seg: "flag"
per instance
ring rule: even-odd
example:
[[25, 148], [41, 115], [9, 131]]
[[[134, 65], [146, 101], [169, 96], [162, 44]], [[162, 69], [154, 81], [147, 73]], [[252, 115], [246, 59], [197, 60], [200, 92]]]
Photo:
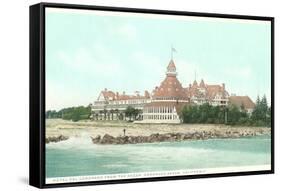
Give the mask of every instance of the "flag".
[[171, 59], [173, 59], [173, 53], [176, 52], [177, 52], [175, 48], [172, 46], [171, 47]]

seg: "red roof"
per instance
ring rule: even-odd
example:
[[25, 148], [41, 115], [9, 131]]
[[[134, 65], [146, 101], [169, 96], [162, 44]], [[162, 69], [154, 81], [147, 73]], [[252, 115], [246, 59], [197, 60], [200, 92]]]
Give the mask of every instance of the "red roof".
[[205, 88], [205, 84], [203, 80], [204, 79], [202, 79], [199, 86], [202, 88]]
[[101, 92], [103, 94], [104, 98], [109, 99], [107, 98], [112, 98], [112, 100], [115, 96], [114, 92], [105, 90]]
[[247, 96], [230, 96], [229, 99], [229, 103], [237, 106], [238, 107], [242, 107], [240, 106], [244, 105], [245, 109], [254, 109], [255, 105], [255, 103]]
[[181, 84], [175, 76], [167, 76], [163, 82], [161, 83], [160, 87], [156, 88], [154, 92], [153, 98], [165, 98], [182, 99], [187, 98], [186, 93], [185, 95], [185, 90], [183, 89]]
[[197, 87], [198, 85], [197, 81], [195, 80], [194, 79], [193, 86], [193, 87]]
[[187, 91], [188, 96], [191, 97], [204, 97], [207, 99], [214, 99], [216, 95], [221, 95], [223, 99], [224, 98], [225, 98], [229, 95], [228, 93], [225, 89], [224, 84], [220, 85], [211, 85], [205, 84], [204, 80], [202, 79], [199, 85], [199, 87], [196, 79], [193, 83], [193, 85], [190, 85]]
[[150, 93], [149, 95], [148, 91], [145, 91], [144, 95], [138, 95], [140, 94], [134, 95], [129, 95], [125, 94], [125, 92], [122, 93], [124, 94], [119, 94], [118, 92], [114, 93], [113, 91], [110, 91], [106, 89], [102, 91], [101, 92], [101, 93], [106, 100], [122, 100], [139, 99], [149, 99], [150, 97]]
[[[170, 75], [170, 73], [166, 73], [166, 78], [162, 82], [159, 87], [156, 87], [153, 91], [153, 98], [156, 99], [187, 99], [186, 91], [185, 90], [182, 86], [180, 82], [178, 80], [175, 73], [175, 75]], [[167, 72], [172, 72], [176, 72], [176, 68], [175, 64], [173, 60], [171, 60], [168, 65], [167, 70]]]

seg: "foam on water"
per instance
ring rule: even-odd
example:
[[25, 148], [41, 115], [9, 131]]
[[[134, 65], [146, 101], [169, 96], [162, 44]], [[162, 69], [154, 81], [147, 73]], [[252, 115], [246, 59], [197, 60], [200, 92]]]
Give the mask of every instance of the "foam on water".
[[257, 137], [234, 139], [201, 140], [197, 141], [169, 142], [121, 145], [96, 145], [92, 143], [89, 135], [85, 134], [80, 137], [71, 138], [67, 140], [56, 143], [52, 143], [47, 145], [46, 153], [47, 177], [55, 177], [106, 174], [155, 171], [203, 168], [256, 165], [270, 164], [270, 137]]
[[65, 150], [72, 149], [88, 149], [93, 148], [94, 145], [93, 144], [90, 138], [90, 136], [89, 134], [85, 132], [86, 133], [81, 133], [81, 135], [77, 137], [71, 137], [68, 139], [67, 140], [54, 143], [54, 142], [47, 144], [46, 147], [48, 149], [67, 149]]

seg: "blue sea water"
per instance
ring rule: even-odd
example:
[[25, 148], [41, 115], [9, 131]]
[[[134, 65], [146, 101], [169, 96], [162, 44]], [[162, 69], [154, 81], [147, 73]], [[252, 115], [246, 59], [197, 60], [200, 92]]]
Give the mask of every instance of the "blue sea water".
[[148, 143], [141, 144], [115, 145], [97, 145], [93, 144], [88, 136], [79, 138], [70, 138], [69, 140], [56, 143], [47, 144], [46, 149], [46, 178], [57, 177], [93, 175], [97, 175], [121, 173], [142, 172], [165, 171], [173, 170], [190, 169], [243, 166], [256, 165], [263, 165], [270, 164], [271, 160], [271, 141], [270, 136], [261, 136], [233, 139], [220, 139], [200, 140], [176, 142]]

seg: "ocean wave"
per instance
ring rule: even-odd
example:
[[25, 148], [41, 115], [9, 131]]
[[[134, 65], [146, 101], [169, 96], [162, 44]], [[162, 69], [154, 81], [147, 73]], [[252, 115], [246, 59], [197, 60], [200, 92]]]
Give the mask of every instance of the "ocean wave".
[[49, 149], [66, 149], [81, 148], [79, 149], [93, 147], [93, 145], [90, 138], [88, 134], [82, 134], [81, 136], [77, 137], [71, 137], [67, 140], [54, 143], [54, 142], [47, 144], [46, 143], [46, 148]]

